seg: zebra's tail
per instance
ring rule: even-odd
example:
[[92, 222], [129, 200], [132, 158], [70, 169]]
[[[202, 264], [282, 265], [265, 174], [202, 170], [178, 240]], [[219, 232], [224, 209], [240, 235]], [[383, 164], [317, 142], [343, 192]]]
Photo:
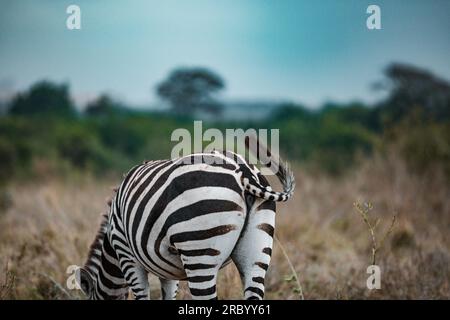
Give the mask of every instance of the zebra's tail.
[[253, 195], [267, 200], [278, 201], [286, 201], [290, 199], [294, 192], [295, 186], [295, 178], [293, 173], [288, 164], [281, 159], [278, 155], [273, 155], [269, 148], [263, 144], [255, 137], [251, 137], [246, 136], [245, 141], [246, 148], [252, 152], [259, 160], [261, 156], [268, 157], [270, 161], [263, 161], [267, 167], [279, 169], [275, 173], [281, 183], [283, 188], [283, 192], [277, 192], [272, 190], [270, 186], [265, 187], [258, 182], [253, 176], [247, 177], [244, 176], [243, 180], [244, 188]]

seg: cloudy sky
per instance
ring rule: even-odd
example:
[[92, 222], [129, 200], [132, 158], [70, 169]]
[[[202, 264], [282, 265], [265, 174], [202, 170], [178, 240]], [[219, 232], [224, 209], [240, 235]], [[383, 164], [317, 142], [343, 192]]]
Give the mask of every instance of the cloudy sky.
[[[221, 74], [228, 84], [223, 96], [229, 99], [292, 100], [314, 107], [328, 100], [345, 101], [355, 100], [372, 101], [380, 97], [370, 89], [370, 84], [382, 77], [382, 68], [392, 61], [411, 63], [428, 69], [445, 78], [450, 79], [450, 0], [395, 0], [383, 1], [347, 0], [321, 1], [279, 0], [162, 0], [158, 1], [138, 0], [127, 1], [105, 0], [90, 1], [86, 0], [0, 0], [0, 98], [12, 92], [26, 88], [34, 82], [43, 78], [68, 82], [77, 101], [81, 104], [103, 92], [109, 92], [129, 103], [137, 105], [147, 105], [155, 102], [154, 86], [176, 66], [206, 66]], [[369, 4], [377, 4], [381, 7], [382, 30], [369, 31], [366, 27], [366, 9]], [[75, 3], [81, 7], [82, 29], [71, 31], [66, 28], [66, 7]]]

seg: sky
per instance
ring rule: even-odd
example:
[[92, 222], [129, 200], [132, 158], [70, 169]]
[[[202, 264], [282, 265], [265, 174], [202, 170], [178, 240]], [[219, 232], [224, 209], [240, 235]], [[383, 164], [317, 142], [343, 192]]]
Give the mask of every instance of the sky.
[[[158, 1], [140, 0], [70, 0], [0, 0], [0, 98], [27, 88], [33, 83], [42, 79], [68, 83], [77, 104], [82, 105], [104, 92], [110, 93], [120, 100], [138, 106], [147, 106], [158, 102], [154, 88], [175, 68], [181, 66], [201, 66], [210, 68], [222, 76], [227, 83], [222, 98], [233, 100], [288, 100], [316, 108], [327, 101], [348, 102], [357, 100], [371, 103], [380, 98], [380, 93], [371, 89], [371, 84], [382, 78], [382, 70], [391, 62], [404, 62], [425, 68], [446, 79], [450, 79], [450, 1], [446, 0], [333, 0], [310, 1], [292, 0], [162, 0]], [[66, 9], [72, 3], [81, 8], [81, 30], [68, 30], [66, 26]], [[367, 8], [371, 3], [381, 7], [381, 30], [368, 30], [366, 26]]]

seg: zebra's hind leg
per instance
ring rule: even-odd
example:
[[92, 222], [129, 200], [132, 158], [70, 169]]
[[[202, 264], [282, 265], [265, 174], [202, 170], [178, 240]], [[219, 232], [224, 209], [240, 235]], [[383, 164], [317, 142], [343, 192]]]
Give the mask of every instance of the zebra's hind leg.
[[264, 298], [265, 289], [264, 282], [267, 270], [269, 266], [271, 258], [275, 220], [275, 203], [271, 201], [267, 201], [262, 203], [256, 203], [254, 208], [250, 212], [246, 228], [231, 256], [240, 274], [243, 283], [245, 300], [259, 300]]
[[201, 247], [197, 241], [196, 245], [202, 249], [194, 249], [188, 245], [178, 249], [187, 279], [189, 288], [193, 300], [212, 300], [217, 299], [217, 277], [219, 269], [221, 268], [229, 257], [239, 234], [237, 231], [233, 235], [223, 236], [219, 240], [215, 237], [203, 241]]
[[[225, 211], [219, 211], [215, 213], [204, 214], [199, 217], [191, 219], [183, 224], [179, 223], [171, 229], [170, 239], [176, 248], [179, 255], [187, 278], [189, 288], [193, 299], [217, 299], [217, 292], [216, 285], [217, 275], [219, 270], [229, 258], [237, 242], [245, 220], [243, 212], [245, 204], [241, 203], [233, 203], [232, 207], [223, 207]], [[237, 193], [233, 192], [236, 196], [236, 202], [243, 201]]]
[[209, 250], [193, 250], [187, 251], [186, 249], [185, 253], [180, 255], [187, 278], [189, 289], [193, 300], [212, 300], [217, 299], [217, 292], [216, 285], [217, 275], [219, 268], [222, 264], [223, 259], [217, 260], [218, 256], [214, 257], [209, 255], [202, 255]]
[[178, 291], [179, 281], [177, 280], [169, 280], [161, 278], [160, 279], [161, 287], [162, 299], [165, 300], [176, 300], [176, 298]]
[[216, 286], [218, 269], [215, 267], [210, 267], [210, 265], [206, 265], [200, 263], [196, 264], [186, 264], [185, 267], [189, 289], [193, 300], [213, 300], [217, 299], [217, 290]]

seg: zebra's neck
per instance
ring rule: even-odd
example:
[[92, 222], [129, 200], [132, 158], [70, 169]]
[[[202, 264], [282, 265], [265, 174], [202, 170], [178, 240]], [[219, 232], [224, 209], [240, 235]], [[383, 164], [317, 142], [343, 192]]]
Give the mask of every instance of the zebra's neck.
[[107, 220], [104, 220], [102, 223], [96, 238], [91, 247], [88, 259], [85, 264], [84, 269], [88, 271], [92, 278], [94, 287], [94, 291], [92, 294], [94, 299], [121, 299], [126, 298], [128, 291], [127, 285], [120, 268], [117, 256], [111, 245], [107, 233], [108, 227]]

